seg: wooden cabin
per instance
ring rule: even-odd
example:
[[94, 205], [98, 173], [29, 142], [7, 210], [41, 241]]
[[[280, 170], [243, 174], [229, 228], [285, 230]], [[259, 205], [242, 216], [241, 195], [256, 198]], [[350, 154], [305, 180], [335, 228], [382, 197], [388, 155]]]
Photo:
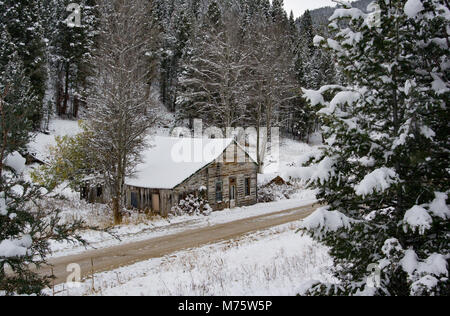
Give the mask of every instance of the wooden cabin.
[[[152, 141], [152, 146], [143, 155], [143, 162], [137, 166], [135, 176], [126, 179], [125, 186], [125, 204], [129, 209], [133, 208], [152, 212], [167, 216], [172, 208], [189, 194], [197, 195], [202, 191], [214, 211], [237, 207], [253, 205], [257, 203], [257, 179], [258, 165], [238, 143], [232, 139], [205, 139], [157, 137]], [[108, 190], [97, 186], [84, 189], [85, 196], [90, 200], [106, 202]]]

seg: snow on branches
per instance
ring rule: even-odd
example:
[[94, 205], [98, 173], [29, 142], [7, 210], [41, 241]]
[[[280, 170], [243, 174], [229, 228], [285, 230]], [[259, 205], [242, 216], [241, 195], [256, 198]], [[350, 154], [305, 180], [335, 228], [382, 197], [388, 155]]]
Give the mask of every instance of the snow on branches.
[[311, 215], [304, 220], [300, 226], [301, 230], [309, 231], [314, 237], [320, 239], [324, 237], [326, 233], [335, 232], [342, 228], [347, 229], [354, 223], [358, 222], [346, 216], [342, 213], [338, 211], [330, 211], [330, 207], [322, 207], [317, 210]]
[[355, 186], [355, 191], [357, 195], [362, 196], [366, 196], [375, 192], [381, 193], [389, 188], [390, 186], [398, 181], [398, 176], [394, 170], [388, 168], [382, 167], [384, 168], [377, 169], [365, 176], [363, 180], [359, 184]]
[[[327, 208], [320, 209], [302, 224], [303, 229], [329, 246], [336, 261], [335, 275], [340, 281], [335, 285], [323, 284], [315, 287], [310, 294], [374, 295], [449, 295], [447, 262], [450, 258], [448, 192], [450, 192], [448, 177], [449, 146], [448, 141], [448, 100], [450, 89], [448, 74], [450, 67], [448, 37], [450, 22], [450, 10], [444, 0], [375, 0], [372, 6], [379, 14], [376, 23], [369, 23], [373, 18], [359, 9], [348, 6], [336, 10], [330, 21], [331, 38], [316, 37], [313, 43], [329, 50], [347, 77], [347, 86], [325, 86], [317, 90], [303, 89], [303, 97], [318, 110], [324, 141], [322, 156], [313, 158], [302, 171], [312, 179], [309, 183], [319, 189], [318, 197]], [[375, 263], [381, 271], [379, 286], [371, 290], [367, 281], [371, 274], [366, 269]], [[330, 172], [316, 174], [313, 170], [321, 165]]]

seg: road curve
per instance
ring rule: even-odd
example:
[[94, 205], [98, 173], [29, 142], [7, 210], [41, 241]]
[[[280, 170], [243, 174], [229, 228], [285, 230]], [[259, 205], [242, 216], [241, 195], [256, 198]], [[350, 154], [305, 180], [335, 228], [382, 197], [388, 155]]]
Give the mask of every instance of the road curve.
[[76, 263], [81, 267], [81, 273], [83, 278], [89, 276], [92, 272], [96, 273], [113, 270], [118, 268], [154, 258], [159, 258], [181, 250], [199, 247], [204, 245], [237, 238], [243, 235], [300, 220], [305, 218], [315, 211], [318, 205], [310, 205], [239, 220], [222, 224], [194, 229], [189, 229], [185, 231], [165, 236], [159, 237], [137, 242], [128, 243], [103, 249], [87, 250], [81, 254], [73, 255], [49, 260], [52, 267], [44, 267], [38, 272], [44, 275], [50, 275], [52, 270], [56, 278], [55, 284], [65, 283], [70, 273], [66, 271], [69, 264]]

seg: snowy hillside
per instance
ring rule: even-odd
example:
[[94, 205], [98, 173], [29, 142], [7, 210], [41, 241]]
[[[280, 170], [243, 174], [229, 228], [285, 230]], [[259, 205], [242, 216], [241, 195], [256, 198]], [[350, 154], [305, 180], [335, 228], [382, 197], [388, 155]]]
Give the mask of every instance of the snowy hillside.
[[56, 118], [51, 120], [50, 121], [48, 130], [48, 134], [46, 134], [39, 132], [35, 135], [32, 141], [28, 144], [27, 148], [30, 154], [31, 154], [41, 161], [47, 161], [50, 153], [49, 151], [50, 147], [56, 145], [55, 137], [60, 136], [73, 136], [81, 132], [81, 128], [79, 126], [79, 122], [74, 120], [65, 120]]

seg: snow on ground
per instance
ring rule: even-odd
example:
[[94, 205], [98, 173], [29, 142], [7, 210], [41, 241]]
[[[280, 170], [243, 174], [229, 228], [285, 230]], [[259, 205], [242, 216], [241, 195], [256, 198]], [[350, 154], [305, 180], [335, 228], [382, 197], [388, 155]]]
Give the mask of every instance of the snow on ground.
[[138, 296], [206, 296], [210, 295], [241, 296], [261, 296], [296, 295], [302, 285], [313, 279], [325, 282], [333, 281], [329, 271], [333, 264], [327, 248], [309, 238], [295, 232], [301, 222], [295, 222], [245, 236], [237, 240], [232, 240], [178, 252], [162, 258], [153, 259], [111, 271], [94, 275], [94, 289], [89, 278], [76, 287], [59, 286], [55, 289], [57, 294], [62, 296], [71, 295]]
[[269, 182], [278, 175], [285, 179], [286, 181], [296, 177], [298, 169], [312, 157], [317, 156], [320, 152], [317, 137], [314, 137], [316, 145], [311, 145], [286, 138], [280, 141], [279, 158], [278, 160], [274, 153], [270, 153], [266, 158], [266, 162], [263, 175], [259, 175], [259, 183], [262, 184]]
[[81, 128], [79, 126], [78, 121], [72, 120], [52, 119], [49, 124], [49, 134], [37, 133], [32, 141], [28, 145], [28, 149], [31, 154], [35, 155], [36, 158], [42, 161], [46, 161], [48, 157], [50, 147], [56, 145], [56, 141], [55, 140], [56, 136], [73, 136], [81, 132]]
[[[316, 201], [315, 192], [310, 190], [305, 190], [297, 194], [295, 199], [281, 201], [254, 205], [253, 206], [231, 209], [218, 212], [214, 212], [209, 216], [197, 215], [199, 216], [179, 216], [166, 219], [159, 217], [148, 218], [143, 214], [133, 214], [130, 219], [125, 219], [125, 224], [113, 228], [111, 232], [120, 237], [120, 241], [107, 233], [90, 230], [81, 232], [82, 237], [97, 249], [149, 239], [180, 232], [185, 230], [198, 228], [230, 222], [251, 217], [268, 214], [312, 204]], [[89, 204], [74, 196], [71, 199], [59, 201], [55, 200], [50, 202], [53, 206], [62, 210], [62, 216], [64, 220], [71, 221], [76, 218], [82, 218], [91, 226], [108, 227], [113, 216], [107, 206], [95, 204]], [[65, 242], [54, 242], [51, 243], [51, 248], [53, 252], [53, 257], [57, 257], [81, 253], [86, 250], [84, 247]]]

